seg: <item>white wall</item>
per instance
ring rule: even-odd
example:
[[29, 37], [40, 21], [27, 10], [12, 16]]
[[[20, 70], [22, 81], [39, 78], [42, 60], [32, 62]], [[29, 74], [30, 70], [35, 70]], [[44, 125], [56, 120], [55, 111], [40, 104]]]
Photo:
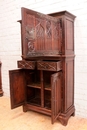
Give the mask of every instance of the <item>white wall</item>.
[[20, 24], [16, 21], [21, 19], [21, 7], [24, 7], [38, 11], [39, 11], [46, 14], [49, 13], [57, 12], [59, 11], [66, 10], [72, 13], [77, 16], [75, 20], [75, 55], [76, 53], [75, 62], [75, 99], [76, 115], [80, 116], [85, 117], [87, 118], [87, 0], [0, 0], [0, 60], [2, 63], [2, 85], [4, 93], [4, 95], [10, 96], [9, 95], [9, 79], [8, 70], [15, 69], [17, 68], [17, 60], [20, 60], [21, 58], [21, 41], [20, 28]]

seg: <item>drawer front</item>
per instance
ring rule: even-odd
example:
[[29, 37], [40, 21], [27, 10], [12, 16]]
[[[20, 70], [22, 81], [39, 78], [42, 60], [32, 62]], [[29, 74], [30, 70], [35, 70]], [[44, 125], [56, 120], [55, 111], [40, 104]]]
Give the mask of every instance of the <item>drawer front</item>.
[[18, 61], [18, 68], [33, 69], [35, 69], [35, 61]]
[[37, 64], [37, 69], [40, 70], [54, 71], [58, 71], [62, 69], [61, 65], [62, 67], [61, 62], [61, 61], [54, 62], [44, 61], [38, 61]]

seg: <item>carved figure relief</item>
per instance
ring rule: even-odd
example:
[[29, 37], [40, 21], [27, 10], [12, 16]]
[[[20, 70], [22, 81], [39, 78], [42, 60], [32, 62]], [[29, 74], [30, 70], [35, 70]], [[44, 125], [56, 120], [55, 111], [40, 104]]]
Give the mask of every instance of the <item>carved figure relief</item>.
[[35, 51], [34, 44], [35, 35], [35, 31], [34, 28], [28, 25], [27, 25], [25, 29], [26, 31], [26, 37], [28, 49], [28, 54]]
[[26, 28], [26, 37], [28, 40], [33, 39], [35, 39], [35, 31], [34, 27], [27, 25]]

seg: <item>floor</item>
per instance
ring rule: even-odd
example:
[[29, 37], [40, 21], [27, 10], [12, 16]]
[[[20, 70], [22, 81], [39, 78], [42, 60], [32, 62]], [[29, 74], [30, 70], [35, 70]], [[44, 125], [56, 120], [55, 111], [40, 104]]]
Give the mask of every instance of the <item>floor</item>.
[[41, 114], [31, 111], [29, 111], [25, 113], [22, 111], [22, 107], [21, 107], [11, 110], [10, 105], [10, 101], [9, 97], [3, 97], [5, 96], [1, 97], [0, 98], [0, 130], [87, 130], [87, 119], [76, 117], [70, 117], [69, 122], [68, 120], [68, 125], [66, 126], [62, 126], [60, 122], [58, 121], [56, 121], [52, 126], [51, 122], [51, 118], [48, 116]]

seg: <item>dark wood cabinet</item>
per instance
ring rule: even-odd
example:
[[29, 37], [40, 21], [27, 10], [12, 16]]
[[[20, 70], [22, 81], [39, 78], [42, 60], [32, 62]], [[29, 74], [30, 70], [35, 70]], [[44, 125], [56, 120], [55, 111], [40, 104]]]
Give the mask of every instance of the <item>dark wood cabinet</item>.
[[3, 96], [2, 83], [1, 71], [1, 67], [2, 63], [0, 61], [0, 96]]
[[69, 117], [75, 114], [74, 99], [74, 56], [75, 58], [74, 51], [74, 22], [75, 16], [70, 13], [66, 11], [59, 12], [47, 15], [24, 8], [22, 8], [22, 20], [19, 21], [21, 26], [22, 56], [22, 60], [17, 62], [18, 68], [20, 69], [14, 70], [10, 70], [9, 73], [10, 88], [11, 102], [11, 107], [12, 109], [17, 107], [23, 105], [23, 111], [25, 112], [29, 110], [31, 110], [45, 114], [51, 116], [51, 120], [52, 124], [58, 119], [63, 125], [67, 125], [67, 124]]

